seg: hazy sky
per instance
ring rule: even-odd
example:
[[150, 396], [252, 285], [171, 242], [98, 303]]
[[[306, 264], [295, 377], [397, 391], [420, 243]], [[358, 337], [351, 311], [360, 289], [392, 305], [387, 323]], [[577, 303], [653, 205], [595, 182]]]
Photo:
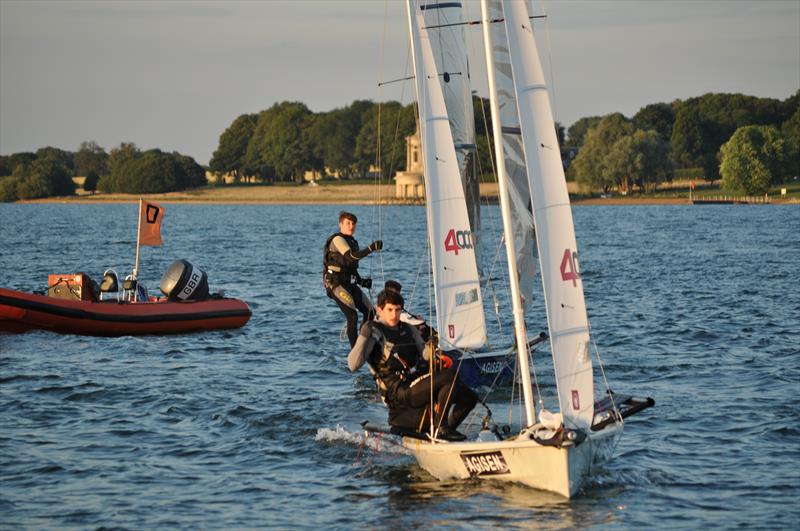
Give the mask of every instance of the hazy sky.
[[[135, 142], [141, 149], [157, 148], [192, 155], [200, 164], [207, 164], [224, 129], [240, 114], [258, 112], [282, 100], [304, 101], [314, 112], [331, 110], [359, 99], [410, 101], [414, 89], [409, 82], [378, 89], [377, 82], [407, 76], [407, 31], [404, 3], [398, 0], [185, 1], [0, 1], [0, 155], [49, 146], [76, 151], [81, 141], [94, 140], [108, 150], [124, 141]], [[800, 88], [800, 0], [670, 0], [552, 0], [535, 4], [535, 14], [548, 13], [547, 21], [537, 20], [535, 25], [545, 68], [552, 81], [556, 119], [567, 126], [582, 117], [619, 111], [630, 117], [643, 105], [697, 96], [710, 92], [734, 92], [784, 99]], [[467, 29], [474, 85], [481, 95], [486, 95], [480, 30], [477, 26]], [[479, 3], [466, 1], [469, 17], [479, 19]]]

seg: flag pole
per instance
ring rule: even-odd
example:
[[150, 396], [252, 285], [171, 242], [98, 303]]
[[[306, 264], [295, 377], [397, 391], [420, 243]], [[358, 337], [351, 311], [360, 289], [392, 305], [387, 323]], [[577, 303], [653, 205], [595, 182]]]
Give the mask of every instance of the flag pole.
[[138, 217], [137, 240], [136, 253], [135, 264], [133, 272], [134, 279], [138, 279], [138, 272], [139, 258], [140, 248], [141, 226], [142, 215], [141, 217], [142, 210], [143, 200], [140, 196], [139, 202]]

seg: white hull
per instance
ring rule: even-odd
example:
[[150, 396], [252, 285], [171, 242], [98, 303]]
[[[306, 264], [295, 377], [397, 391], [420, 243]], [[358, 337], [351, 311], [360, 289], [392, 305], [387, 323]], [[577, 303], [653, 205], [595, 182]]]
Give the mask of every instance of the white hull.
[[577, 446], [571, 445], [560, 448], [541, 445], [532, 440], [510, 440], [482, 442], [439, 442], [433, 443], [417, 439], [403, 438], [403, 445], [413, 452], [419, 465], [439, 480], [476, 478], [520, 483], [538, 489], [553, 492], [567, 498], [574, 496], [592, 473], [593, 467], [608, 460], [624, 428], [621, 423], [591, 434]]

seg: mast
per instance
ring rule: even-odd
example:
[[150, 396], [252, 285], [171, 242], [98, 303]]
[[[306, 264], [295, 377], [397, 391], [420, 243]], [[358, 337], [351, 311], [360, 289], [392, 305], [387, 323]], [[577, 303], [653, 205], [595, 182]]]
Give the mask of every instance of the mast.
[[527, 338], [516, 261], [516, 254], [509, 201], [507, 178], [504, 162], [500, 113], [497, 97], [494, 60], [493, 56], [489, 14], [487, 0], [481, 0], [481, 15], [489, 88], [497, 169], [498, 175], [499, 195], [506, 247], [517, 350], [523, 393], [527, 426], [532, 426], [536, 421], [527, 351]]

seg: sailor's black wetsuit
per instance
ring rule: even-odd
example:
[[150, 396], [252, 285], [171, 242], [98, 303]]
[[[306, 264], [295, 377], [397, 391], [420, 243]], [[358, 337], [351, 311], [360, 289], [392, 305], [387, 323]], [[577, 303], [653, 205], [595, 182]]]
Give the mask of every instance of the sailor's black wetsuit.
[[324, 249], [324, 259], [323, 282], [328, 296], [333, 299], [344, 314], [347, 322], [347, 335], [351, 347], [355, 344], [357, 335], [358, 311], [362, 313], [364, 321], [370, 320], [374, 314], [370, 301], [357, 285], [363, 281], [358, 272], [359, 261], [371, 253], [369, 247], [360, 251], [358, 243], [353, 237], [337, 232], [327, 239]]
[[[438, 371], [432, 375], [428, 370], [430, 364], [425, 358], [425, 344], [415, 328], [401, 321], [394, 328], [379, 320], [365, 323], [353, 348], [348, 355], [348, 365], [351, 371], [355, 371], [367, 362], [384, 400], [389, 408], [389, 422], [391, 426], [426, 432], [430, 415], [425, 414], [432, 394], [435, 402], [433, 419], [436, 426], [440, 424], [447, 429], [454, 431], [474, 407], [478, 399], [477, 395], [459, 380], [456, 367]], [[447, 415], [451, 405], [453, 410]]]

